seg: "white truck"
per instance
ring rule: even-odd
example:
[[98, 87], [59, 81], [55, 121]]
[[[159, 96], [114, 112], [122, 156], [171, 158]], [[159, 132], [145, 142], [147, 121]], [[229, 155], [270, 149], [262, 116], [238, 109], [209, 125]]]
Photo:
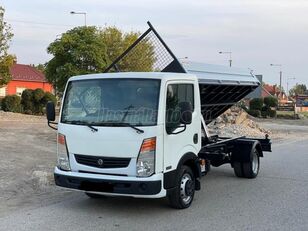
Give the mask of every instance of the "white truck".
[[171, 61], [163, 64], [161, 70], [157, 64], [152, 72], [122, 72], [93, 74], [71, 77], [67, 83], [59, 116], [59, 123], [55, 122], [55, 107], [51, 101], [46, 106], [48, 125], [55, 128], [53, 124], [57, 124], [57, 147], [58, 163], [54, 171], [56, 185], [63, 187], [84, 191], [89, 197], [112, 196], [124, 196], [144, 198], [159, 198], [167, 196], [172, 207], [181, 209], [189, 207], [193, 200], [195, 191], [200, 189], [200, 178], [208, 172], [211, 165], [216, 167], [228, 162], [233, 167], [236, 177], [255, 178], [258, 174], [260, 166], [260, 157], [263, 157], [263, 151], [271, 151], [271, 143], [269, 139], [254, 139], [242, 137], [230, 138], [212, 136], [208, 133], [206, 125], [258, 86], [258, 80], [247, 71], [191, 63], [183, 67], [150, 24], [149, 30], [144, 34], [105, 71], [109, 72], [112, 67], [118, 71], [122, 60], [130, 55], [134, 48], [152, 32], [171, 56]]

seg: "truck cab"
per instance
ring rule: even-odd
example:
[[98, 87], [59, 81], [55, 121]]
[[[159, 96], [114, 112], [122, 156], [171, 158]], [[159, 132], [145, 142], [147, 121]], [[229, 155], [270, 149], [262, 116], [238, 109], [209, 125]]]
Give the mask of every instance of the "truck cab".
[[156, 198], [165, 197], [168, 191], [176, 186], [175, 178], [180, 164], [189, 166], [193, 175], [184, 186], [194, 186], [196, 179], [200, 177], [200, 170], [197, 163], [198, 153], [201, 149], [200, 100], [198, 82], [196, 76], [190, 74], [172, 73], [109, 73], [73, 77], [69, 79], [65, 91], [59, 118], [57, 133], [57, 146], [58, 162], [54, 172], [56, 185], [85, 191], [88, 195], [97, 194]]

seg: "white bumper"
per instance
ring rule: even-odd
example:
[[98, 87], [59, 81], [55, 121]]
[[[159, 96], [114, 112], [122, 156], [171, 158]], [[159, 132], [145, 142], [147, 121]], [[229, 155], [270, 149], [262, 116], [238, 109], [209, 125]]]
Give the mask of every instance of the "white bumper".
[[127, 196], [139, 198], [160, 198], [166, 196], [166, 191], [163, 187], [163, 173], [158, 173], [153, 175], [149, 177], [143, 177], [145, 178], [137, 177], [122, 176], [108, 175], [98, 174], [84, 173], [68, 171], [63, 171], [55, 167], [54, 173], [56, 185], [77, 190], [84, 191], [106, 195], [117, 196]]

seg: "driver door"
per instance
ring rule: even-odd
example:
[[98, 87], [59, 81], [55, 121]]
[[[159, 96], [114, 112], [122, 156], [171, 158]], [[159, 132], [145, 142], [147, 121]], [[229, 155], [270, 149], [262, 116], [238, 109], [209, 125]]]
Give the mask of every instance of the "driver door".
[[[183, 81], [179, 82], [173, 81], [169, 81], [166, 86], [166, 105], [164, 137], [164, 172], [167, 172], [176, 169], [179, 161], [184, 154], [188, 152], [192, 152], [197, 153], [197, 151], [200, 146], [200, 139], [197, 135], [200, 134], [200, 121], [198, 115], [198, 111], [195, 106], [196, 106], [196, 98], [200, 96], [196, 96], [195, 88], [196, 86], [193, 81]], [[192, 107], [192, 123], [185, 126], [179, 122], [180, 115], [179, 110], [179, 104], [182, 102], [189, 102]]]

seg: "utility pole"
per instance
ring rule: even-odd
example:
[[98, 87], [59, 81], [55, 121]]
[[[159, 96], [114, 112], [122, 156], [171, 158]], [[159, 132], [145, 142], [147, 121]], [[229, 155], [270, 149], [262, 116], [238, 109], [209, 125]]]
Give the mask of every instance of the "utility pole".
[[287, 92], [289, 98], [289, 80], [294, 80], [297, 78], [292, 77], [294, 78], [287, 78]]
[[282, 95], [282, 68], [281, 70], [282, 64], [270, 64], [270, 66], [273, 66], [280, 67], [280, 70], [279, 75], [280, 79], [279, 83], [280, 91], [279, 95], [283, 96]]
[[280, 69], [280, 90], [282, 93], [282, 71]]
[[87, 13], [85, 12], [79, 12], [71, 11], [70, 14], [75, 14], [84, 15], [84, 23], [86, 27], [87, 25]]

